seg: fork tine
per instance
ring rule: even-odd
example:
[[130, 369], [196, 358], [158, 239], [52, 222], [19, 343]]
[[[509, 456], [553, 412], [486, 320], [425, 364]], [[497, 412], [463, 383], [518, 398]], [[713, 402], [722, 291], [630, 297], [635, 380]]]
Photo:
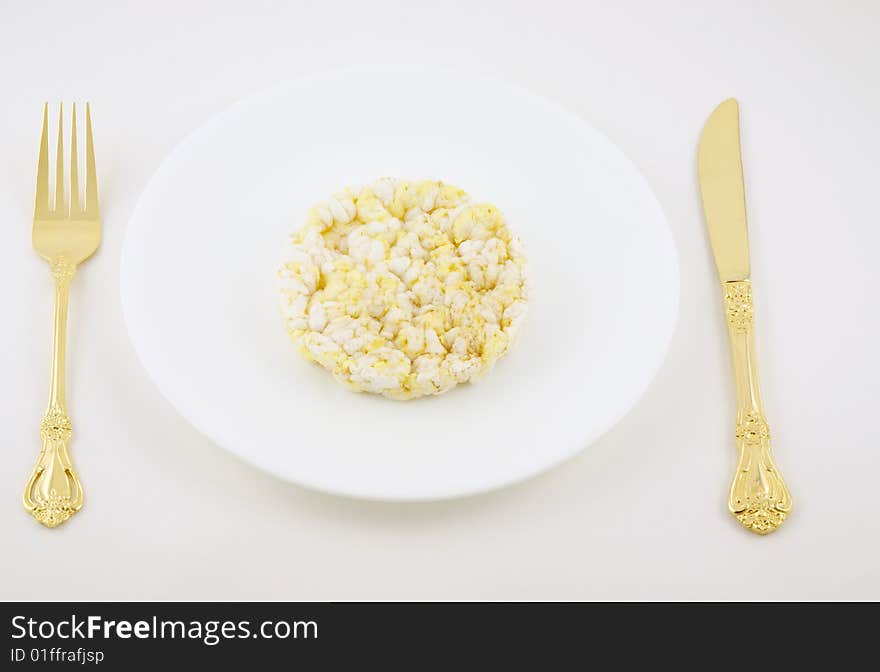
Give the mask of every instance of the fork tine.
[[86, 106], [86, 190], [85, 213], [90, 218], [98, 218], [98, 197], [96, 172], [91, 119], [90, 112], [90, 105], [87, 101]]
[[38, 169], [36, 186], [34, 216], [35, 219], [46, 216], [50, 212], [48, 199], [49, 189], [48, 132], [48, 103], [44, 103], [44, 110], [38, 163]]
[[71, 139], [70, 152], [71, 156], [70, 161], [70, 197], [69, 195], [71, 217], [82, 214], [78, 175], [77, 129], [76, 103], [73, 103], [72, 110], [72, 118]]
[[58, 135], [56, 161], [56, 172], [55, 191], [54, 212], [61, 214], [66, 214], [64, 195], [64, 174], [63, 151], [63, 103], [59, 103], [59, 114]]

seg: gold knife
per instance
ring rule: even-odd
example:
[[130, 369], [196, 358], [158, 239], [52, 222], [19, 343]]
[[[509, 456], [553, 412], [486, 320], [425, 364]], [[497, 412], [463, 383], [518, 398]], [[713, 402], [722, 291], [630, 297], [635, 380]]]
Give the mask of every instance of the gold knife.
[[698, 156], [698, 170], [706, 223], [722, 287], [733, 361], [737, 400], [736, 441], [739, 455], [737, 469], [729, 493], [728, 510], [748, 529], [759, 534], [767, 534], [776, 530], [785, 520], [791, 509], [790, 493], [771, 456], [770, 431], [763, 410], [754, 350], [752, 293], [739, 126], [739, 108], [736, 99], [727, 99], [715, 109], [706, 123], [700, 141]]

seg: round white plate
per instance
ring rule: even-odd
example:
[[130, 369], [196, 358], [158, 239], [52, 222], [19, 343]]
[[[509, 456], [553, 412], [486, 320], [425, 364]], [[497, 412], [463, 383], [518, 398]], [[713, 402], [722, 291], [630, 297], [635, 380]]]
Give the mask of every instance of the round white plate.
[[[196, 428], [243, 459], [282, 478], [327, 492], [384, 500], [423, 500], [461, 496], [496, 488], [539, 473], [582, 450], [617, 422], [640, 398], [665, 356], [676, 321], [679, 287], [676, 249], [659, 204], [642, 176], [617, 148], [581, 118], [532, 93], [496, 82], [449, 72], [408, 69], [360, 69], [321, 75], [282, 85], [232, 105], [182, 142], [164, 162], [142, 196], [127, 230], [121, 269], [121, 294], [129, 333], [142, 363], [163, 394]], [[288, 339], [277, 309], [275, 270], [288, 232], [300, 227], [310, 206], [344, 186], [362, 184], [384, 175], [445, 180], [499, 207], [525, 244], [533, 286], [530, 311], [517, 343], [482, 382], [459, 387], [441, 396], [403, 402], [348, 391], [323, 370], [302, 360]]]

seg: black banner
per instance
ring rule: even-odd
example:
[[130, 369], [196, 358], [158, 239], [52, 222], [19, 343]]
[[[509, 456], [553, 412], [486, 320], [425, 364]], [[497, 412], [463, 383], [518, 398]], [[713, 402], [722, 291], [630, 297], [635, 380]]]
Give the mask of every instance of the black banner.
[[54, 669], [126, 669], [195, 663], [240, 666], [275, 662], [314, 663], [327, 670], [353, 662], [417, 669], [443, 661], [468, 670], [475, 654], [493, 661], [542, 661], [541, 670], [558, 667], [549, 663], [579, 657], [585, 666], [598, 655], [612, 654], [617, 667], [647, 661], [682, 661], [709, 647], [730, 652], [747, 648], [751, 657], [766, 647], [761, 662], [789, 660], [792, 651], [831, 649], [838, 664], [872, 641], [878, 614], [877, 605], [787, 604], [676, 604], [316, 603], [3, 603], [2, 608], [7, 645], [2, 670], [47, 667]]

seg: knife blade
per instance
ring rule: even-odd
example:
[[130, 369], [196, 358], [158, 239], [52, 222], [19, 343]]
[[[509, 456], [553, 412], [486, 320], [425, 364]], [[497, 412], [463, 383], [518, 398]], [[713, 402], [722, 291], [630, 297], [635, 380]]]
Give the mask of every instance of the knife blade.
[[698, 154], [698, 173], [705, 217], [716, 265], [721, 282], [749, 280], [750, 272], [748, 237], [740, 141], [739, 108], [737, 101], [732, 98], [720, 104], [713, 112], [706, 123], [700, 139]]

